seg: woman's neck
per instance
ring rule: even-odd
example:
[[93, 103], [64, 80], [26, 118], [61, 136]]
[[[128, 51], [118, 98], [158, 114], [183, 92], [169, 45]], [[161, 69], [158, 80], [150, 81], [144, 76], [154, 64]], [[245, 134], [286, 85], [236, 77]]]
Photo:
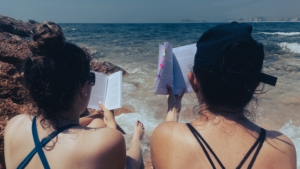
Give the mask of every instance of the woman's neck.
[[57, 129], [63, 126], [65, 126], [71, 124], [79, 124], [79, 116], [81, 116], [77, 113], [69, 111], [65, 111], [58, 114], [60, 115], [54, 119], [47, 119], [45, 115], [41, 115], [40, 120], [46, 119], [45, 120], [45, 121], [41, 123], [43, 127], [44, 128]]
[[244, 121], [244, 122], [249, 120], [245, 117], [243, 110], [232, 110], [224, 108], [222, 109], [211, 109], [206, 107], [206, 105], [201, 105], [200, 114], [200, 118], [199, 116], [198, 120], [207, 123], [207, 122], [220, 123], [224, 122], [227, 124], [233, 123], [234, 124], [240, 123]]

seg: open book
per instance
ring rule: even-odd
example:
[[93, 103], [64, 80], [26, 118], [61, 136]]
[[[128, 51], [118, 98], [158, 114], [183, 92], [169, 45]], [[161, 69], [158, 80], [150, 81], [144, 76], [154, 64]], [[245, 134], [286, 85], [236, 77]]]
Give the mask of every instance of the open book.
[[158, 71], [154, 94], [168, 94], [166, 87], [167, 84], [173, 87], [174, 94], [180, 94], [185, 87], [187, 93], [194, 92], [188, 80], [188, 72], [192, 70], [194, 63], [194, 59], [196, 51], [196, 44], [194, 44], [173, 48], [171, 44], [165, 41], [164, 45], [159, 45]]
[[90, 99], [88, 106], [88, 108], [96, 109], [100, 109], [99, 106], [99, 101], [100, 101], [104, 104], [106, 108], [110, 110], [120, 108], [122, 107], [122, 71], [117, 71], [119, 72], [114, 73], [109, 76], [106, 75], [101, 73], [95, 72], [95, 84], [92, 88]]

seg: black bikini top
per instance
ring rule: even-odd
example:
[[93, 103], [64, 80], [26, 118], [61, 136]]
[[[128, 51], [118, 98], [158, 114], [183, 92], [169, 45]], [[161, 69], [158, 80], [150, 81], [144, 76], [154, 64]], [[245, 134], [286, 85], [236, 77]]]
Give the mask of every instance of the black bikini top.
[[[199, 143], [205, 154], [211, 165], [213, 169], [217, 169], [216, 168], [214, 164], [205, 147], [209, 150], [216, 160], [221, 167], [223, 169], [225, 169], [224, 165], [223, 165], [219, 159], [208, 144], [204, 139], [191, 124], [187, 123], [186, 124]], [[240, 163], [236, 168], [236, 169], [240, 169], [250, 155], [256, 147], [258, 147], [257, 148], [249, 164], [248, 169], [251, 169], [260, 150], [264, 142], [266, 136], [266, 132], [265, 129], [261, 128], [261, 130], [260, 134], [258, 138], [251, 148], [249, 150]]]

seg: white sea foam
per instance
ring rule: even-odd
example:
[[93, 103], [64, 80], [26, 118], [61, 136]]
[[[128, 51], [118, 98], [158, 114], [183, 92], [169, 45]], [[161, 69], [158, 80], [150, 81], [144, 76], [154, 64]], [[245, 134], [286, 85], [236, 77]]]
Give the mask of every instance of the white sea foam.
[[275, 35], [288, 36], [295, 36], [300, 35], [300, 32], [259, 32], [259, 34]]
[[[291, 139], [295, 146], [296, 150], [296, 152], [300, 152], [300, 127], [295, 127], [297, 126], [292, 125], [292, 120], [291, 120], [287, 123], [282, 127], [281, 126], [280, 132], [284, 133], [285, 135]], [[297, 159], [297, 164], [298, 164], [297, 168], [299, 169], [300, 167], [300, 157], [298, 154]]]
[[288, 50], [294, 53], [300, 53], [300, 44], [296, 43], [291, 43], [284, 42], [277, 44], [285, 50]]

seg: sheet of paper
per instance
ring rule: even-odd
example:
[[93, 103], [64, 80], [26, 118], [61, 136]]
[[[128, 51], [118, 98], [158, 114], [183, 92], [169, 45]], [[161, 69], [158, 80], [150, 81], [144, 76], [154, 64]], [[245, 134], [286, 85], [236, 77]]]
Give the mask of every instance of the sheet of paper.
[[164, 61], [162, 60], [164, 53], [164, 49], [165, 51], [164, 47], [165, 49], [164, 45], [161, 45], [160, 43], [159, 47], [158, 58], [158, 63], [157, 67], [158, 66], [157, 70], [156, 81], [154, 91], [156, 94], [159, 85], [160, 79], [160, 78], [162, 71], [160, 67], [160, 64]]
[[106, 97], [105, 105], [107, 109], [112, 110], [117, 108], [121, 108], [122, 106], [122, 71], [119, 71], [113, 74], [108, 77], [108, 81]]
[[165, 53], [163, 50], [162, 55], [162, 56], [158, 63], [159, 67], [158, 75], [155, 90], [155, 94], [168, 94], [166, 87], [166, 85], [169, 85], [173, 87], [173, 57], [172, 46], [170, 43], [166, 42], [165, 42], [163, 46], [164, 46], [163, 49], [165, 49]]
[[[193, 90], [188, 80], [188, 72], [192, 70], [193, 69], [194, 61], [195, 54], [197, 50], [196, 45], [197, 44], [190, 44], [192, 45], [180, 46], [182, 47], [173, 48], [173, 52], [177, 60], [180, 67], [183, 78], [186, 85], [187, 91], [185, 92], [193, 92]], [[176, 86], [177, 92], [181, 93], [181, 89]], [[182, 87], [181, 83], [178, 87]]]
[[95, 74], [95, 84], [92, 88], [90, 99], [88, 106], [88, 108], [90, 108], [98, 110], [99, 108], [99, 101], [101, 101], [105, 106], [105, 102], [106, 92], [107, 88], [108, 76], [104, 74], [96, 72], [94, 72]]
[[184, 76], [181, 70], [181, 68], [177, 59], [173, 54], [173, 86], [174, 84], [173, 89], [173, 91], [175, 95], [180, 94], [183, 90], [187, 88], [185, 81]]

